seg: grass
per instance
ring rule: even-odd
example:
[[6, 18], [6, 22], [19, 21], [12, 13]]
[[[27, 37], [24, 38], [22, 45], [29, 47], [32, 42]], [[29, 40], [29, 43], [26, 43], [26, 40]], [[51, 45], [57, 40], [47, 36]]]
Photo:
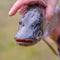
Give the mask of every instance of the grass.
[[[59, 58], [52, 53], [52, 52], [44, 42], [42, 41], [35, 45], [30, 47], [24, 47], [17, 45], [15, 41], [14, 40], [14, 36], [16, 32], [18, 29], [18, 22], [20, 18], [19, 14], [17, 14], [13, 17], [9, 17], [8, 14], [8, 12], [15, 1], [16, 0], [0, 0], [0, 60], [59, 60]], [[54, 46], [56, 45], [54, 44], [53, 44]]]

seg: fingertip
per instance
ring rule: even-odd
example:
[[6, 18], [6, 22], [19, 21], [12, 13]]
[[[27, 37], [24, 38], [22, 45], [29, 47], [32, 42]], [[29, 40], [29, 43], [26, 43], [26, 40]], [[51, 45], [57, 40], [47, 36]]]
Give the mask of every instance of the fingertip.
[[15, 12], [9, 11], [8, 15], [11, 16], [15, 15]]
[[16, 14], [18, 10], [17, 8], [16, 10], [13, 6], [8, 13], [9, 16], [12, 16]]
[[17, 0], [10, 10], [8, 14], [10, 16], [11, 16], [15, 15], [19, 8], [20, 8], [20, 4]]
[[12, 16], [12, 13], [9, 11], [8, 15], [11, 16]]

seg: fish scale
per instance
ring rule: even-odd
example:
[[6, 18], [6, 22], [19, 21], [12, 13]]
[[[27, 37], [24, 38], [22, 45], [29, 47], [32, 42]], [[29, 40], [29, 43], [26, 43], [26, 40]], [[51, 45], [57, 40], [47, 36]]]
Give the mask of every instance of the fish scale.
[[[44, 7], [41, 6], [38, 6], [38, 5], [32, 5], [32, 6], [28, 6], [28, 9], [27, 12], [25, 14], [24, 17], [21, 18], [19, 22], [23, 22], [21, 24], [19, 24], [21, 27], [19, 27], [19, 29], [16, 35], [15, 35], [15, 40], [20, 40], [21, 39], [21, 40], [30, 40], [33, 41], [34, 40], [34, 42], [30, 43], [29, 44], [27, 42], [24, 43], [28, 44], [28, 47], [29, 45], [33, 45], [33, 43], [35, 43], [36, 44], [37, 41], [39, 41], [44, 38], [47, 37], [48, 35], [51, 35], [53, 30], [54, 30], [54, 28], [56, 27], [56, 24], [57, 24], [58, 20], [56, 20], [56, 14], [55, 14], [55, 17], [48, 24], [46, 24], [46, 20], [44, 18], [43, 12], [45, 12], [42, 10]], [[22, 46], [24, 44], [23, 42], [18, 42], [19, 44], [22, 43]], [[33, 27], [32, 25], [34, 25]], [[31, 37], [33, 38], [31, 39]], [[27, 22], [27, 21], [29, 21]], [[25, 25], [23, 26], [23, 25]], [[28, 38], [30, 38], [28, 39]], [[36, 27], [35, 27], [36, 26]], [[34, 28], [35, 27], [35, 28]], [[38, 38], [38, 39], [37, 38]]]
[[[46, 37], [51, 35], [52, 33], [53, 35], [53, 31], [56, 27], [58, 23], [58, 19], [56, 11], [53, 17], [49, 22], [50, 23], [46, 23], [46, 21], [44, 15], [44, 10], [42, 9], [46, 9], [44, 7], [36, 4], [34, 5], [32, 5], [28, 6], [27, 11], [21, 19], [20, 18], [19, 24], [19, 28], [15, 36], [16, 43], [23, 46], [29, 46], [37, 44], [40, 40], [43, 40], [48, 43], [46, 44], [50, 47], [53, 47], [51, 46], [50, 46], [48, 42], [44, 40]], [[57, 54], [54, 49], [51, 50], [53, 50], [55, 54]], [[60, 49], [57, 50], [60, 51]], [[56, 10], [56, 9], [55, 8], [55, 10]]]
[[[20, 45], [20, 42], [22, 46], [23, 45], [27, 44], [28, 46], [31, 45], [35, 44], [39, 41], [40, 41], [41, 38], [43, 34], [43, 24], [42, 26], [43, 22], [43, 18], [44, 19], [42, 15], [41, 17], [42, 13], [40, 10], [39, 12], [40, 8], [41, 7], [38, 7], [35, 5], [32, 7], [29, 6], [29, 8], [27, 12], [25, 13], [24, 17], [21, 18], [19, 22], [21, 21], [22, 23], [23, 24], [19, 25], [23, 27], [19, 27], [19, 29], [15, 37], [15, 40], [27, 40], [23, 42], [21, 41], [17, 41], [19, 42], [15, 41]], [[31, 43], [27, 42], [29, 40], [34, 42], [29, 42]], [[24, 24], [24, 26], [21, 25]], [[33, 25], [34, 23], [34, 27]], [[38, 35], [39, 33], [39, 37]], [[18, 37], [19, 35], [19, 39]], [[28, 22], [27, 23], [27, 21], [28, 21]], [[38, 39], [37, 40], [37, 38], [38, 38]]]

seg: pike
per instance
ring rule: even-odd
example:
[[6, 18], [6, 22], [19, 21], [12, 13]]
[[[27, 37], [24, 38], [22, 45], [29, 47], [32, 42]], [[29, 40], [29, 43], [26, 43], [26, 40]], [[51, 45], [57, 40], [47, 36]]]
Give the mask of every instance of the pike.
[[[57, 38], [57, 42], [56, 39], [53, 38], [55, 38], [53, 34], [53, 32], [57, 26], [58, 22], [59, 22], [57, 14], [58, 12], [57, 13], [58, 8], [57, 6], [54, 13], [54, 17], [52, 18], [53, 19], [48, 22], [50, 23], [46, 23], [46, 21], [44, 16], [45, 10], [44, 12], [45, 7], [41, 5], [37, 4], [33, 4], [35, 5], [29, 5], [27, 9], [27, 13], [26, 11], [23, 17], [22, 16], [19, 22], [19, 28], [15, 36], [16, 43], [23, 46], [30, 46], [36, 44], [41, 40], [43, 40], [49, 47], [53, 52], [55, 55], [59, 55], [60, 57], [60, 46], [59, 48], [60, 44], [60, 37], [58, 40]], [[49, 42], [49, 40], [53, 40], [52, 41], [56, 42], [56, 44], [58, 48], [58, 54], [56, 51], [53, 46], [53, 44], [52, 46]], [[49, 37], [49, 39], [46, 39], [46, 37]]]

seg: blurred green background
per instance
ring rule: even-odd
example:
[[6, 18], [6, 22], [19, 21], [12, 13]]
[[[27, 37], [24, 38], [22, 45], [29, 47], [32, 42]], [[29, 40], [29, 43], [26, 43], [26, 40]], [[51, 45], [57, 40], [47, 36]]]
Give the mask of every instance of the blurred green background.
[[[19, 14], [14, 15], [16, 16], [10, 17], [9, 18], [8, 13], [11, 7], [16, 0], [0, 0], [0, 60], [60, 60], [57, 56], [55, 56], [46, 44], [42, 41], [35, 45], [30, 47], [24, 47], [17, 45], [15, 41], [14, 42], [14, 37], [16, 32], [18, 29], [18, 22], [20, 18]], [[54, 44], [53, 44], [54, 46], [56, 45]]]

